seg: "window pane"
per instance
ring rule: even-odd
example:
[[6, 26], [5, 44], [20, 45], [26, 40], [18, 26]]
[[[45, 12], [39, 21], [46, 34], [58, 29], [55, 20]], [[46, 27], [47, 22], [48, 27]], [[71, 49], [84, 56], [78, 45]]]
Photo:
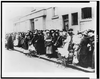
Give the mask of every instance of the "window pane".
[[85, 7], [87, 8], [82, 8], [82, 19], [91, 18], [92, 18], [92, 12], [91, 7]]
[[72, 13], [72, 25], [78, 25], [78, 13]]

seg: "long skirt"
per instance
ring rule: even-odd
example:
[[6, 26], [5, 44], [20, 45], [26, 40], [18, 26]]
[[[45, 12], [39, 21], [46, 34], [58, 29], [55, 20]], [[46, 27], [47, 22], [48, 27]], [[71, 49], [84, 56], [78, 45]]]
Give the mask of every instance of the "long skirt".
[[92, 59], [92, 67], [94, 70], [95, 66], [95, 52], [93, 52]]
[[14, 49], [14, 47], [12, 37], [9, 37], [7, 43], [7, 49]]
[[35, 45], [35, 46], [37, 53], [38, 54], [43, 55], [41, 54], [46, 54], [44, 42], [39, 40]]

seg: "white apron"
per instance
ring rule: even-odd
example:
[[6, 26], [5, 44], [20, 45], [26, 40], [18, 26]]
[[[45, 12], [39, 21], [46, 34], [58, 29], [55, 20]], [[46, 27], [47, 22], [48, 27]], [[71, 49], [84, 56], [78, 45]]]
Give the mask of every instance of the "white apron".
[[71, 39], [71, 37], [69, 35], [66, 40], [63, 42], [66, 42], [63, 48], [58, 48], [58, 52], [62, 55], [60, 56], [65, 56], [67, 58], [69, 53], [68, 49], [69, 43]]

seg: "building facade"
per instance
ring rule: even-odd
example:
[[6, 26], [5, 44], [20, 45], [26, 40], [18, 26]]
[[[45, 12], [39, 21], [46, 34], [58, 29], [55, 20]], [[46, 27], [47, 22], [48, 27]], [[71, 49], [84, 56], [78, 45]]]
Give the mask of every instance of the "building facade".
[[67, 30], [70, 28], [73, 28], [74, 32], [87, 30], [88, 29], [95, 29], [96, 23], [96, 10], [95, 12], [96, 8], [94, 6], [88, 5], [87, 6], [77, 7], [48, 7], [36, 8], [36, 10], [27, 15], [24, 16], [20, 18], [16, 21], [14, 22], [14, 26], [15, 32], [25, 32], [29, 30], [33, 30], [36, 29], [41, 30], [50, 29], [48, 30], [52, 29]]

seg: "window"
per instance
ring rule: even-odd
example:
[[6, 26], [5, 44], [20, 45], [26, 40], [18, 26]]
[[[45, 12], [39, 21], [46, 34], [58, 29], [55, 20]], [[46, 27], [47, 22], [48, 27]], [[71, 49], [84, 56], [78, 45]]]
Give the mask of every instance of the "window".
[[69, 15], [67, 14], [68, 15], [64, 15], [62, 16], [63, 20], [63, 31], [67, 31], [69, 27]]
[[57, 14], [57, 9], [58, 8], [54, 7], [52, 9], [52, 19], [58, 19], [59, 17]]
[[55, 16], [55, 7], [53, 7], [53, 16]]
[[72, 13], [72, 25], [78, 25], [78, 13]]
[[82, 19], [92, 18], [92, 11], [91, 7], [84, 7], [86, 8], [82, 8]]

